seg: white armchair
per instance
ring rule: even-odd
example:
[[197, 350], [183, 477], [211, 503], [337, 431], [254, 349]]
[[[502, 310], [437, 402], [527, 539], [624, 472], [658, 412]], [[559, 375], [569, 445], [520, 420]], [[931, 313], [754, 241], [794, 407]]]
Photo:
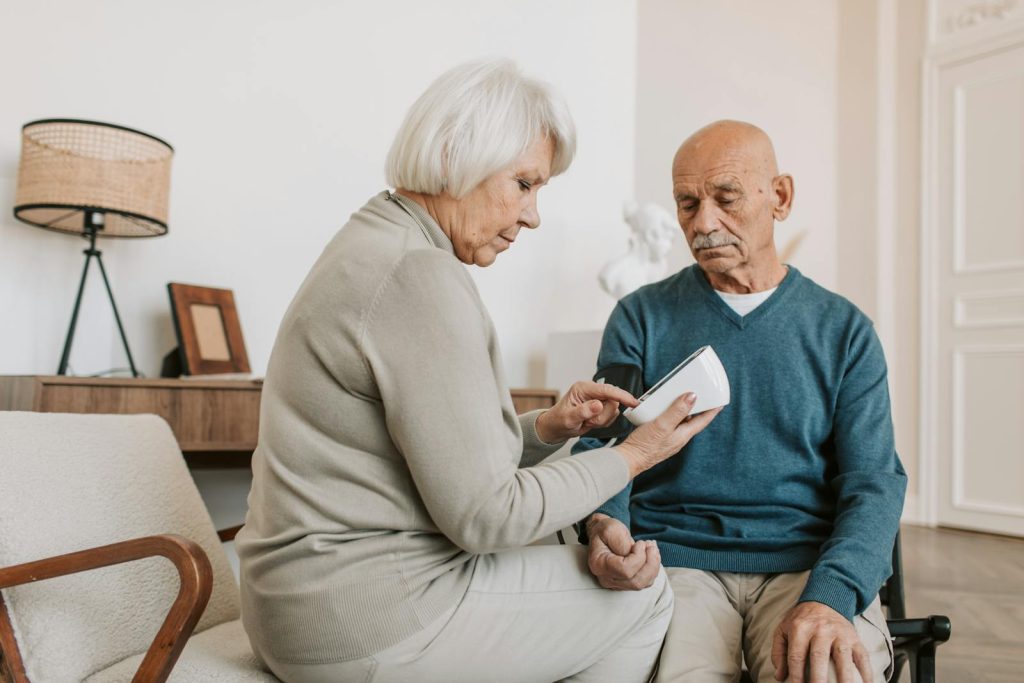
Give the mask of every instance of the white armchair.
[[13, 681], [109, 683], [115, 681], [277, 681], [255, 659], [239, 620], [238, 589], [210, 519], [166, 422], [152, 415], [82, 415], [0, 412], [0, 667], [0, 680], [5, 672]]

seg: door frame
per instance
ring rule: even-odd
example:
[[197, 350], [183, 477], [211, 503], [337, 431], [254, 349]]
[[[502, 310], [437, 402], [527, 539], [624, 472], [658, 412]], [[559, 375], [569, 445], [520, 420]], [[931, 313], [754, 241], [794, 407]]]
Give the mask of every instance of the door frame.
[[939, 81], [944, 70], [1024, 46], [1024, 27], [1017, 25], [1011, 30], [998, 33], [988, 32], [980, 33], [969, 41], [957, 40], [947, 47], [929, 48], [922, 65], [921, 186], [920, 266], [919, 450], [918, 459], [918, 517], [922, 523], [933, 527], [938, 525], [940, 496], [938, 476], [937, 432], [938, 384], [930, 379], [938, 376], [940, 359], [938, 355], [939, 314], [938, 305], [939, 265], [937, 261], [941, 208], [938, 203], [943, 199], [936, 190], [939, 179], [938, 157], [942, 142], [939, 138], [939, 113], [941, 108]]

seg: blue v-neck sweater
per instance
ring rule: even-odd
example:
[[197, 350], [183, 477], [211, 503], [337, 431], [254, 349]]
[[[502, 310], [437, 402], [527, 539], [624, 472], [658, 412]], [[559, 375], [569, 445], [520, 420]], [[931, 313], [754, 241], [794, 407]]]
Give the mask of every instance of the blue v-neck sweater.
[[[903, 505], [907, 477], [895, 452], [884, 357], [870, 320], [847, 300], [813, 283], [792, 267], [773, 295], [746, 316], [739, 316], [714, 291], [699, 267], [693, 266], [623, 298], [614, 310], [604, 333], [598, 368], [620, 364], [640, 367], [645, 390], [701, 345], [710, 344], [722, 360], [730, 380], [731, 404], [678, 454], [641, 475], [598, 510], [626, 522], [636, 539], [656, 539], [665, 565], [716, 571], [770, 573], [812, 570], [801, 600], [825, 603], [851, 619], [869, 605], [890, 572], [891, 552]], [[603, 445], [598, 439], [581, 439], [574, 454]]]

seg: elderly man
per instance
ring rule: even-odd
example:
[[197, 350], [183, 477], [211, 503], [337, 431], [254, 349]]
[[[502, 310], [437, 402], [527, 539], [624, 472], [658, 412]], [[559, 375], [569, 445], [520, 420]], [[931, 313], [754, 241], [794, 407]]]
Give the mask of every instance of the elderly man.
[[[655, 539], [677, 600], [657, 674], [662, 681], [737, 681], [744, 661], [755, 681], [882, 681], [891, 671], [891, 642], [876, 594], [890, 571], [891, 552], [902, 508], [906, 476], [895, 451], [883, 352], [869, 319], [847, 300], [817, 285], [778, 259], [773, 238], [774, 222], [787, 218], [793, 201], [793, 178], [778, 171], [771, 139], [753, 124], [721, 120], [702, 129], [681, 144], [673, 163], [673, 189], [679, 221], [697, 264], [621, 299], [608, 322], [598, 361], [598, 377], [637, 393], [651, 386], [699, 346], [712, 344], [730, 376], [732, 403], [677, 456], [645, 472], [588, 518], [581, 539], [590, 544], [589, 567], [604, 587], [625, 590], [646, 587], [657, 574], [658, 555], [635, 552], [636, 544]], [[599, 438], [584, 438], [573, 452], [595, 448], [627, 431], [622, 421]]]

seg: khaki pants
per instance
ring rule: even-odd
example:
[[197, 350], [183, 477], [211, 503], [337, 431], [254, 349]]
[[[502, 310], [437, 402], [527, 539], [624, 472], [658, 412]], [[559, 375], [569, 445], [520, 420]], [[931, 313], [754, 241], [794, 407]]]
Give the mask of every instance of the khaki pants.
[[346, 662], [318, 665], [301, 665], [267, 662], [276, 674], [286, 682], [352, 681], [362, 683], [405, 682], [411, 683], [456, 682], [547, 683], [559, 680], [594, 683], [641, 683], [650, 679], [672, 614], [672, 595], [663, 569], [652, 587], [641, 591], [612, 591], [600, 587], [587, 568], [585, 546], [534, 546], [480, 557], [466, 596], [452, 611], [409, 639], [372, 656]]
[[[796, 603], [805, 585], [809, 572], [782, 574], [749, 574], [714, 572], [670, 567], [667, 572], [675, 598], [674, 613], [660, 660], [656, 682], [738, 682], [744, 660], [753, 679], [759, 683], [775, 683], [775, 669], [771, 661], [772, 636], [777, 625]], [[878, 599], [853, 621], [858, 634], [870, 657], [875, 683], [886, 681], [892, 670], [892, 645]], [[836, 681], [834, 667], [830, 665], [829, 680]]]

